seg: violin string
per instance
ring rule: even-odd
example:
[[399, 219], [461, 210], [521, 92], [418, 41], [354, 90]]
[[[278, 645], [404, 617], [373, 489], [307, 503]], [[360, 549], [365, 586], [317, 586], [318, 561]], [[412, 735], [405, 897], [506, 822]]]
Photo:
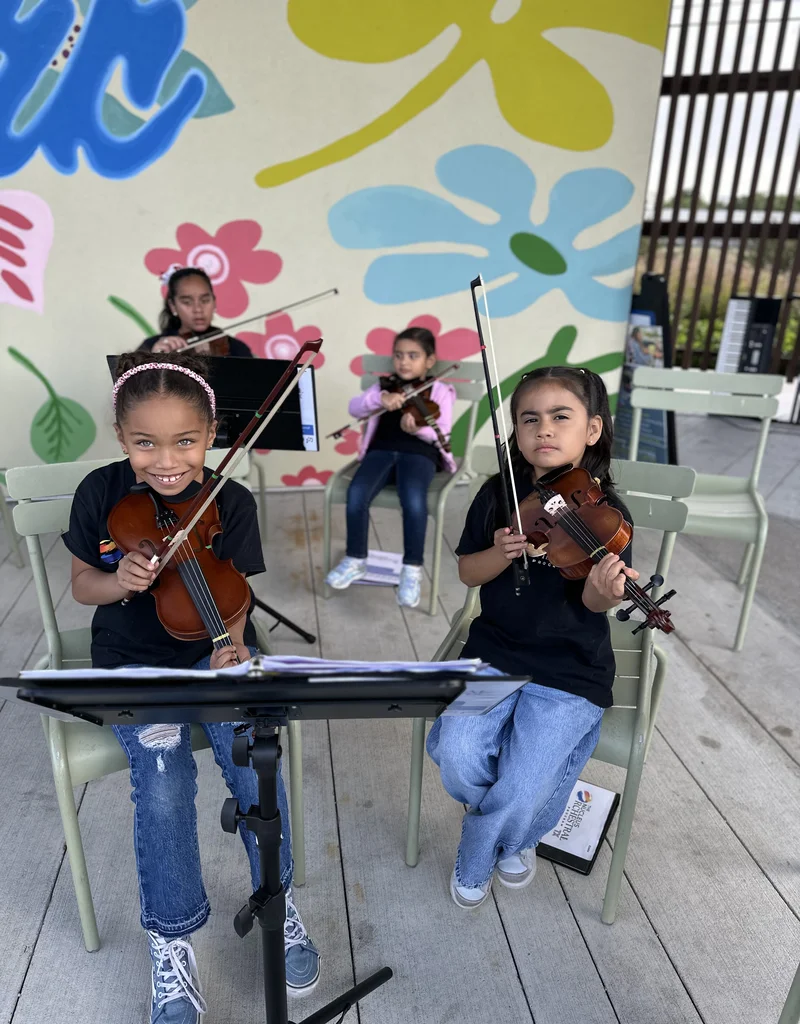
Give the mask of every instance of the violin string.
[[[488, 298], [482, 275], [479, 275], [486, 318], [487, 332], [495, 382], [491, 387], [495, 392], [495, 403], [500, 414], [508, 474], [510, 480], [515, 512], [518, 526], [521, 532], [521, 519], [516, 484], [512, 467], [509, 448], [509, 436], [506, 422], [498, 368], [496, 360], [496, 354], [489, 313]], [[523, 564], [527, 569], [528, 563], [527, 551], [523, 550]]]
[[190, 578], [182, 578], [203, 621], [203, 611], [206, 617], [203, 624], [208, 628], [207, 622], [211, 626], [214, 632], [211, 637], [215, 648], [232, 644], [232, 639], [225, 643], [214, 640], [214, 636], [222, 637], [227, 631], [223, 620], [195, 554], [190, 545], [187, 538], [180, 543], [179, 550], [184, 559], [179, 563], [187, 568]]

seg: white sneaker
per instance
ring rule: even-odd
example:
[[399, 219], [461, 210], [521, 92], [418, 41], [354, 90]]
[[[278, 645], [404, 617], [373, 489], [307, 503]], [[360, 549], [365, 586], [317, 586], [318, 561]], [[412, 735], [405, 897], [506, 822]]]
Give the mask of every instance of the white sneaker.
[[530, 849], [522, 850], [498, 861], [496, 870], [498, 879], [503, 885], [509, 888], [524, 888], [532, 882], [536, 872], [536, 860], [535, 847]]
[[418, 606], [420, 602], [423, 570], [422, 566], [402, 565], [400, 580], [396, 595], [397, 602], [400, 606], [413, 608]]
[[352, 583], [363, 578], [366, 574], [366, 559], [359, 559], [345, 556], [336, 567], [329, 572], [325, 579], [325, 583], [334, 589], [341, 590], [348, 588]]
[[484, 885], [475, 888], [465, 887], [458, 884], [454, 869], [450, 882], [450, 889], [451, 895], [456, 905], [463, 909], [474, 909], [478, 907], [488, 898], [491, 888], [491, 877]]

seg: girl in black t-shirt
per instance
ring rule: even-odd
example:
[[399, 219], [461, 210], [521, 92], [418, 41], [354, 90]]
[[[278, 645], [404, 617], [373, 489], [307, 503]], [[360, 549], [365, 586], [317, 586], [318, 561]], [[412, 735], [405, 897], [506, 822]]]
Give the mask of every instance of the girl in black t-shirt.
[[[65, 542], [72, 555], [72, 594], [79, 603], [96, 606], [92, 627], [92, 665], [109, 668], [138, 665], [217, 669], [248, 659], [256, 652], [254, 632], [247, 613], [227, 628], [235, 645], [214, 650], [211, 641], [186, 642], [173, 638], [160, 623], [149, 588], [155, 579], [149, 559], [139, 550], [122, 555], [108, 535], [107, 516], [135, 483], [145, 483], [168, 502], [180, 502], [196, 494], [208, 471], [204, 469], [205, 454], [216, 434], [215, 398], [203, 375], [203, 360], [192, 353], [181, 356], [154, 356], [135, 353], [120, 356], [114, 390], [115, 430], [127, 461], [115, 462], [89, 473], [76, 490]], [[135, 811], [135, 843], [142, 925], [147, 931], [152, 962], [151, 1024], [196, 1024], [204, 1008], [190, 935], [207, 921], [210, 909], [201, 874], [194, 801], [196, 772], [189, 725], [113, 726], [129, 761]], [[228, 480], [216, 497], [223, 533], [215, 538], [215, 552], [247, 576], [264, 571], [254, 498], [241, 484]], [[279, 773], [278, 796], [282, 821], [281, 880], [287, 895], [287, 918], [284, 933], [287, 983], [292, 994], [306, 994], [319, 976], [319, 954], [307, 935], [291, 896], [292, 865], [286, 793]], [[202, 725], [228, 786], [243, 808], [259, 803], [256, 773], [232, 763], [233, 723]], [[260, 885], [258, 854], [254, 833], [242, 829], [255, 889]]]
[[[212, 322], [216, 309], [215, 297], [211, 280], [203, 269], [192, 267], [183, 267], [171, 273], [167, 280], [167, 294], [158, 320], [161, 334], [145, 339], [138, 350], [156, 353], [167, 353], [180, 350], [185, 347], [187, 338], [199, 336], [212, 331]], [[193, 351], [201, 355], [229, 356], [251, 358], [252, 354], [248, 346], [236, 338], [225, 336], [207, 342], [202, 342], [192, 346]]]
[[[488, 896], [494, 874], [508, 888], [524, 888], [535, 877], [535, 844], [558, 824], [577, 779], [598, 741], [603, 709], [610, 705], [614, 666], [606, 612], [622, 601], [625, 577], [639, 578], [629, 566], [630, 544], [621, 557], [610, 553], [593, 566], [585, 581], [568, 581], [547, 560], [545, 552], [529, 550], [530, 584], [516, 596], [511, 561], [521, 556], [528, 542], [502, 521], [499, 475], [485, 484], [471, 505], [457, 553], [460, 579], [469, 587], [481, 586], [481, 613], [472, 623], [462, 657], [479, 657], [501, 672], [531, 676], [533, 680], [484, 716], [438, 718], [429, 735], [428, 752], [440, 768], [443, 785], [454, 798], [467, 806], [450, 892], [458, 907], [477, 908]], [[520, 500], [533, 491], [533, 480], [568, 463], [587, 469], [629, 522], [630, 517], [613, 491], [609, 473], [612, 444], [612, 423], [605, 386], [598, 375], [578, 367], [545, 367], [522, 377], [510, 400], [513, 431], [508, 450]]]

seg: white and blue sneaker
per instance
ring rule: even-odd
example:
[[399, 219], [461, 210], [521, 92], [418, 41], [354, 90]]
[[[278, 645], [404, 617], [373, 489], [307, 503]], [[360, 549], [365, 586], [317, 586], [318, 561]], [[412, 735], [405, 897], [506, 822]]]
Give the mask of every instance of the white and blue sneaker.
[[423, 571], [422, 566], [403, 564], [401, 571], [399, 584], [396, 594], [397, 603], [401, 606], [413, 608], [418, 606], [420, 602]]
[[320, 954], [309, 937], [293, 901], [291, 888], [285, 893], [286, 905], [286, 920], [284, 926], [285, 965], [287, 990], [290, 996], [304, 996], [314, 989], [318, 981], [320, 973]]
[[506, 888], [524, 888], [532, 882], [536, 872], [536, 857], [535, 848], [528, 848], [500, 859], [497, 864], [496, 871], [498, 879]]
[[201, 993], [194, 951], [188, 938], [167, 938], [153, 931], [147, 931], [152, 962], [151, 1024], [198, 1024], [199, 1016], [207, 1011], [207, 1007]]
[[334, 589], [343, 590], [347, 588], [353, 583], [363, 578], [367, 573], [366, 560], [345, 556], [326, 576], [325, 583]]
[[474, 909], [483, 904], [490, 895], [492, 877], [479, 887], [466, 887], [459, 884], [454, 869], [450, 882], [450, 890], [453, 900], [457, 906], [463, 909]]

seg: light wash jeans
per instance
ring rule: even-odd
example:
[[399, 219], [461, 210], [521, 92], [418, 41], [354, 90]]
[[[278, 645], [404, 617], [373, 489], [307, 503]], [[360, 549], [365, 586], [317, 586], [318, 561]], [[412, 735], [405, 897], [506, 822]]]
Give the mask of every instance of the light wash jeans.
[[[170, 938], [182, 937], [200, 928], [208, 920], [210, 905], [202, 880], [195, 804], [197, 768], [191, 750], [190, 726], [113, 726], [114, 731], [129, 760], [134, 810], [134, 839], [140, 898], [142, 927]], [[202, 726], [230, 791], [245, 811], [258, 802], [257, 775], [252, 769], [234, 766], [232, 756], [235, 722]], [[282, 777], [279, 772], [277, 790], [283, 835], [281, 847], [281, 881], [286, 890], [291, 885], [292, 864], [288, 806]], [[259, 860], [255, 835], [240, 824], [240, 832], [249, 858], [253, 888], [260, 886]], [[209, 669], [209, 657], [195, 664], [194, 669]]]
[[557, 824], [573, 787], [599, 739], [603, 709], [581, 697], [530, 682], [485, 715], [466, 717], [439, 717], [433, 725], [427, 741], [427, 752], [440, 768], [442, 782], [449, 795], [470, 808], [464, 816], [455, 870], [458, 885], [470, 888], [480, 887], [490, 879], [499, 858], [532, 847]]

